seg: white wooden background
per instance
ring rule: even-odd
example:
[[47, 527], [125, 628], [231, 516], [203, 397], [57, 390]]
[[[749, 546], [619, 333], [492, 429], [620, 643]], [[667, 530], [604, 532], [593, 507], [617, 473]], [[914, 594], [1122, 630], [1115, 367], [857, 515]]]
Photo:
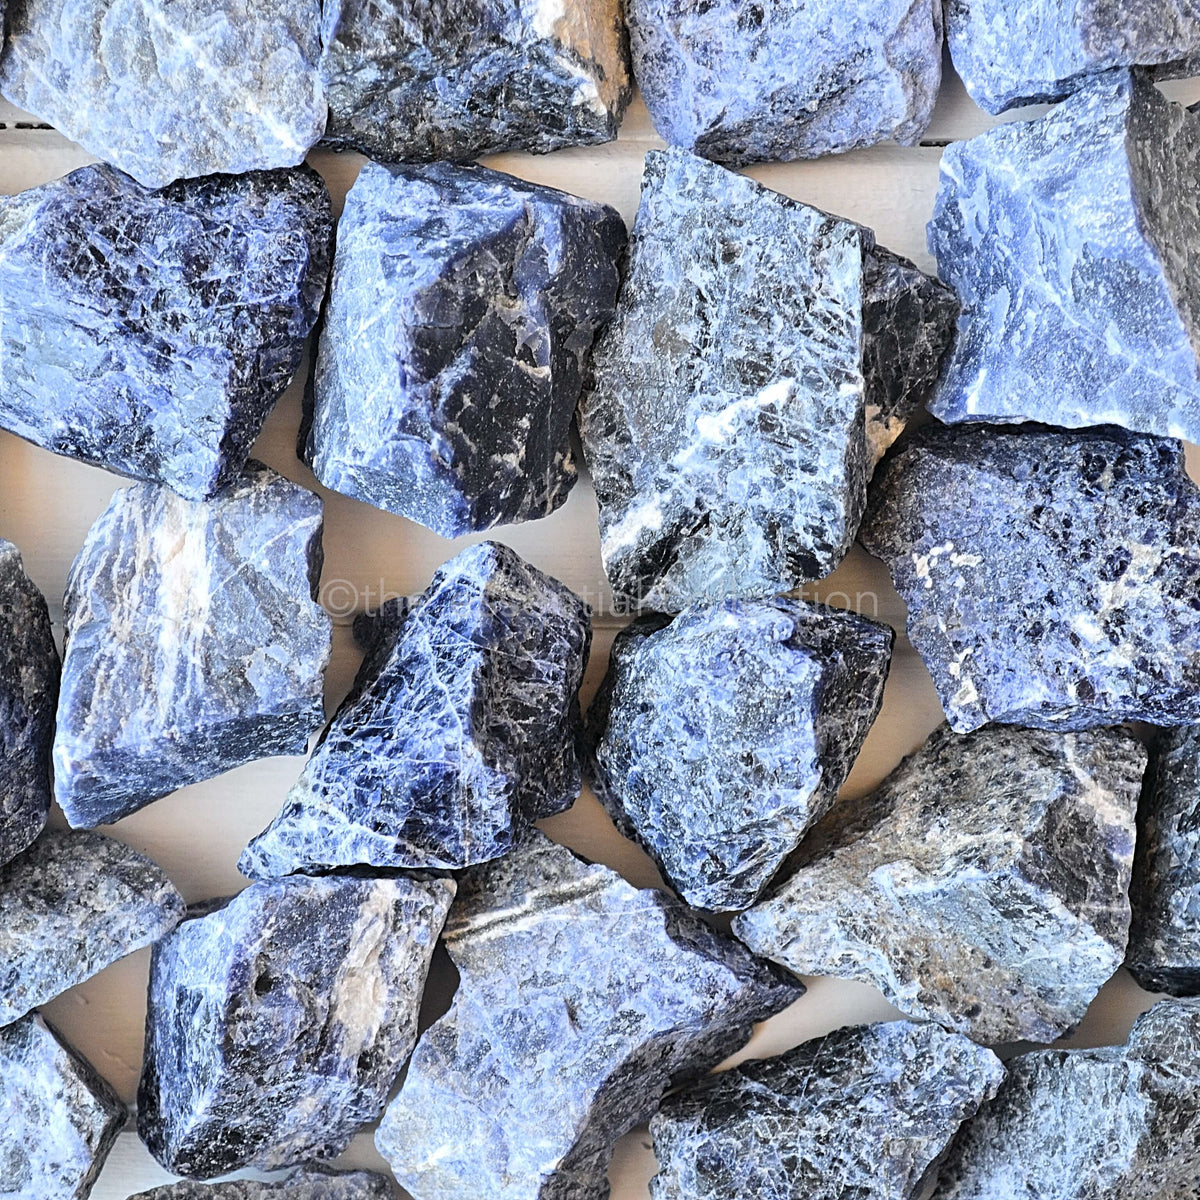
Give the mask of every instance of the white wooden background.
[[[926, 144], [913, 148], [882, 146], [812, 163], [755, 167], [748, 173], [782, 192], [874, 227], [882, 243], [931, 269], [923, 232], [936, 192], [941, 143], [979, 133], [997, 123], [973, 105], [952, 73], [948, 73]], [[302, 766], [302, 758], [277, 758], [259, 762], [174, 794], [108, 830], [162, 864], [189, 902], [233, 892], [246, 885], [234, 866], [244, 843], [270, 821]], [[326, 492], [324, 598], [338, 624], [325, 695], [331, 711], [348, 687], [359, 660], [349, 630], [349, 609], [376, 605], [381, 594], [413, 594], [425, 588], [435, 568], [472, 539], [449, 542], [411, 522]], [[122, 481], [98, 469], [69, 462], [0, 432], [0, 535], [18, 544], [59, 628], [66, 572], [89, 527]], [[46, 1014], [130, 1102], [135, 1095], [142, 1045], [148, 953], [143, 950], [47, 1005]], [[616, 621], [602, 614], [609, 607], [600, 560], [594, 494], [583, 479], [563, 509], [547, 520], [499, 530], [494, 535], [589, 599], [600, 612], [585, 704], [603, 673]], [[539, 157], [509, 154], [488, 161], [501, 170], [612, 204], [630, 223], [636, 210], [643, 154], [660, 144], [639, 101], [633, 105], [616, 143]], [[858, 795], [875, 784], [939, 722], [941, 713], [927, 673], [904, 638], [900, 638], [883, 709], [845, 789]], [[896, 1015], [877, 992], [863, 985], [817, 979], [801, 1002], [761, 1027], [743, 1056], [765, 1056], [847, 1023]], [[14, 194], [91, 161], [86, 152], [0, 101], [0, 192]], [[545, 823], [546, 832], [592, 858], [606, 863], [640, 886], [655, 886], [659, 879], [644, 855], [616, 834], [595, 799], [586, 791], [573, 810]], [[880, 565], [857, 548], [839, 571], [808, 594], [885, 619], [903, 631], [904, 609]], [[1092, 1045], [1122, 1041], [1134, 1016], [1152, 1001], [1122, 972], [1101, 993], [1072, 1042]], [[122, 1200], [135, 1191], [168, 1181], [130, 1129], [122, 1135], [93, 1194], [94, 1200]], [[254, 453], [279, 471], [322, 492], [294, 454], [301, 387], [291, 387], [268, 422]], [[622, 1140], [611, 1170], [614, 1200], [642, 1200], [655, 1167], [644, 1129]], [[338, 208], [363, 159], [315, 151], [310, 160], [326, 177]], [[346, 1165], [383, 1167], [368, 1134], [362, 1134], [345, 1157]], [[438, 1015], [450, 1001], [444, 968], [432, 978], [426, 1015]], [[1167, 88], [1176, 99], [1200, 99], [1200, 81]], [[1193, 476], [1199, 478], [1199, 452], [1191, 457]]]

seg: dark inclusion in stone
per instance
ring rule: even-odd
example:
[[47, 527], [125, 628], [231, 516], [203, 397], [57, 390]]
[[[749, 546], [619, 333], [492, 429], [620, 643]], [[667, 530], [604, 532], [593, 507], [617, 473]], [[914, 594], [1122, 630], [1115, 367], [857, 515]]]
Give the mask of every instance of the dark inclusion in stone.
[[920, 429], [886, 462], [876, 478], [860, 537], [868, 552], [884, 560], [908, 609], [908, 633], [931, 673], [951, 725], [962, 733], [990, 721], [1047, 728], [1074, 729], [1139, 720], [1168, 726], [1200, 721], [1200, 492], [1186, 476], [1182, 444], [1109, 428], [1074, 432], [967, 425], [951, 428], [932, 425]]
[[54, 748], [56, 798], [73, 826], [84, 828], [115, 820], [176, 789], [269, 754], [301, 754], [323, 721], [323, 673], [330, 652], [331, 622], [314, 599], [321, 565], [322, 503], [316, 496], [253, 460], [231, 486], [210, 502], [186, 501], [164, 487], [146, 484], [118, 491], [92, 529], [69, 574], [64, 604], [67, 638]]
[[191, 1178], [209, 1178], [248, 1166], [269, 1170], [340, 1155], [361, 1125], [379, 1118], [391, 1087], [416, 1041], [418, 1011], [433, 950], [456, 888], [449, 880], [296, 877], [253, 886], [226, 903], [207, 906], [155, 949], [151, 972], [145, 1061], [138, 1094], [138, 1130], [153, 1155], [166, 1169]]
[[469, 548], [441, 568], [402, 624], [386, 614], [351, 693], [338, 712], [273, 824], [249, 845], [239, 865], [248, 876], [259, 878], [363, 864], [389, 868], [461, 868], [508, 852], [523, 826], [568, 808], [579, 795], [581, 779], [575, 744], [578, 727], [578, 692], [590, 648], [590, 609], [580, 598], [500, 544], [487, 542]]
[[577, 476], [568, 434], [596, 332], [613, 314], [619, 280], [617, 262], [627, 235], [618, 213], [605, 206], [480, 168], [447, 165], [405, 168], [367, 164], [357, 177], [339, 225], [332, 288], [323, 323], [305, 457], [325, 486], [419, 522], [447, 537], [545, 516], [563, 504]]
[[876, 247], [871, 231], [786, 198], [734, 173], [679, 150], [648, 154], [641, 203], [631, 243], [630, 264], [613, 321], [597, 340], [593, 382], [579, 409], [583, 447], [599, 499], [603, 561], [615, 592], [625, 603], [673, 611], [698, 601], [773, 595], [832, 572], [850, 548], [863, 510], [867, 480], [879, 454], [894, 439], [934, 379], [958, 309], [951, 293], [910, 264]]
[[688, 609], [674, 619], [649, 614], [622, 631], [614, 641], [608, 674], [589, 712], [588, 731], [595, 787], [622, 832], [638, 841], [655, 860], [667, 881], [690, 906], [715, 910], [743, 909], [754, 901], [804, 835], [832, 805], [880, 708], [894, 637], [892, 629], [856, 615], [796, 600], [783, 599]]
[[803, 993], [659, 891], [638, 891], [604, 866], [588, 866], [535, 832], [513, 854], [467, 873], [444, 936], [462, 981], [450, 1011], [425, 1032], [413, 1056], [403, 1089], [390, 1106], [376, 1137], [378, 1146], [412, 1195], [458, 1200], [600, 1200], [609, 1193], [605, 1173], [617, 1138], [654, 1114], [669, 1086], [699, 1077], [747, 1040], [753, 1023], [776, 1013]]
[[384, 1176], [367, 1171], [339, 1172], [311, 1165], [295, 1173], [285, 1180], [270, 1182], [242, 1180], [208, 1184], [185, 1181], [164, 1185], [132, 1196], [128, 1200], [393, 1200], [397, 1193], [391, 1183]]
[[1006, 1073], [994, 1053], [933, 1025], [897, 1021], [841, 1029], [771, 1059], [744, 1063], [668, 1100], [650, 1123], [659, 1172], [649, 1183], [652, 1200], [814, 1200], [909, 1200], [916, 1197], [962, 1122], [995, 1094]]
[[130, 476], [162, 482], [189, 498], [208, 497], [237, 476], [268, 414], [295, 372], [324, 294], [331, 249], [331, 201], [321, 178], [308, 167], [186, 181], [154, 192], [108, 166], [90, 166], [43, 186], [0, 200], [0, 351], [4, 364], [4, 386], [0, 394], [0, 425], [44, 448]]

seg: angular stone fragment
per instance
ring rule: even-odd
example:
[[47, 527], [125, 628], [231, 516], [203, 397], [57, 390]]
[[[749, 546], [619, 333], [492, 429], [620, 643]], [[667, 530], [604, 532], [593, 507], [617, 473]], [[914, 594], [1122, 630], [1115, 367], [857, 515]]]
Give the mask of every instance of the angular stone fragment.
[[7, 35], [0, 63], [0, 93], [149, 187], [161, 187], [179, 178], [297, 165], [325, 130], [326, 106], [318, 73], [320, 0], [217, 0], [204, 3], [145, 4], [142, 0], [6, 0]]
[[8, 1024], [138, 949], [157, 941], [177, 925], [184, 912], [184, 901], [164, 873], [153, 862], [119, 842], [88, 832], [45, 832], [34, 845], [0, 870], [0, 1026]]
[[0, 353], [4, 367], [0, 425], [47, 449], [133, 477], [163, 482], [192, 499], [211, 495], [238, 475], [269, 412], [292, 378], [321, 304], [328, 272], [332, 232], [330, 198], [320, 177], [308, 168], [206, 178], [152, 191], [110, 167], [92, 166], [0, 202]]
[[1139, 720], [1165, 726], [1200, 721], [1200, 492], [1185, 474], [1182, 445], [1109, 428], [1068, 433], [1034, 428], [1017, 431], [976, 425], [947, 428], [930, 425], [919, 430], [885, 463], [876, 478], [860, 537], [868, 552], [884, 560], [908, 609], [908, 634], [930, 671], [951, 725], [961, 733], [991, 721], [1048, 728], [1074, 729]]
[[138, 1093], [138, 1132], [154, 1156], [168, 1171], [205, 1179], [248, 1166], [269, 1170], [342, 1153], [360, 1125], [376, 1119], [416, 1039], [418, 1010], [432, 953], [456, 887], [448, 880], [296, 877], [255, 886], [185, 922], [155, 950], [151, 974], [145, 1062]]
[[403, 1088], [389, 1107], [376, 1138], [379, 1147], [411, 1194], [447, 1200], [600, 1200], [609, 1194], [605, 1174], [616, 1138], [652, 1115], [671, 1083], [700, 1076], [748, 1039], [752, 1024], [781, 1010], [803, 992], [658, 891], [637, 891], [608, 868], [587, 865], [535, 832], [514, 854], [467, 873], [444, 937], [462, 980], [450, 1011], [425, 1032], [414, 1054]]
[[666, 881], [693, 907], [716, 910], [740, 909], [752, 904], [786, 858], [833, 803], [880, 708], [894, 637], [890, 628], [854, 614], [790, 599], [687, 609], [673, 620], [652, 614], [624, 629], [614, 641], [608, 674], [588, 716], [596, 789], [622, 832], [638, 841], [656, 861]]
[[840, 1029], [778, 1057], [750, 1062], [707, 1079], [691, 1090], [670, 1098], [650, 1123], [659, 1171], [649, 1183], [652, 1200], [848, 1200], [851, 1196], [879, 1200], [912, 1200], [959, 1127], [999, 1088], [1005, 1072], [994, 1053], [932, 1025], [899, 1021]]
[[339, 227], [333, 285], [324, 320], [314, 384], [314, 410], [304, 455], [320, 481], [336, 490], [419, 522], [447, 537], [548, 515], [564, 502], [577, 475], [568, 435], [595, 333], [613, 314], [619, 278], [616, 260], [626, 241], [620, 214], [605, 206], [480, 168], [446, 165], [405, 168], [367, 164], [354, 182]]
[[799, 4], [770, 1], [756, 6], [733, 0], [706, 5], [680, 0], [631, 0], [628, 13], [635, 76], [657, 132], [668, 142], [731, 165], [766, 160], [811, 159], [893, 139], [914, 146], [928, 127], [941, 82], [942, 0], [817, 0]]
[[774, 595], [830, 573], [850, 549], [862, 513], [867, 479], [878, 452], [894, 437], [936, 372], [956, 312], [952, 296], [905, 261], [876, 248], [871, 231], [812, 209], [681, 150], [649, 153], [628, 271], [613, 322], [597, 339], [593, 384], [579, 409], [583, 447], [599, 499], [602, 548], [608, 578], [624, 604], [675, 611], [693, 602]]
[[1130, 919], [1128, 894], [1133, 855], [1135, 812], [1146, 755], [1140, 744], [1122, 731], [1105, 729], [1066, 734], [993, 726], [960, 738], [943, 725], [870, 796], [840, 802], [800, 847], [791, 874], [758, 905], [734, 919], [734, 931], [749, 947], [798, 973], [836, 976], [872, 983], [901, 1011], [991, 1044], [1022, 1039], [1050, 1042], [1073, 1027], [1123, 959]]
[[185, 501], [164, 487], [146, 484], [118, 491], [91, 531], [71, 570], [64, 603], [67, 637], [54, 752], [56, 798], [73, 826], [88, 827], [118, 819], [176, 789], [269, 754], [301, 754], [323, 721], [322, 676], [330, 652], [331, 622], [314, 599], [321, 565], [322, 504], [315, 495], [252, 460], [230, 487], [209, 503]]
[[263, 1182], [244, 1180], [207, 1184], [185, 1181], [166, 1185], [132, 1196], [128, 1200], [392, 1200], [396, 1195], [395, 1189], [384, 1176], [369, 1172], [334, 1172], [316, 1165], [299, 1171], [283, 1181]]

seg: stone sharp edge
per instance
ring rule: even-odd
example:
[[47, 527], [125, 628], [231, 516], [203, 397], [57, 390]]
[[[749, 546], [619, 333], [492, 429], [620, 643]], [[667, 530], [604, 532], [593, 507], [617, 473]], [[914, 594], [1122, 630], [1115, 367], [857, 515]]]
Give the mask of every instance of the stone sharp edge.
[[592, 778], [598, 793], [621, 831], [646, 848], [669, 884], [692, 906], [713, 910], [741, 909], [753, 903], [803, 836], [830, 809], [879, 710], [895, 637], [891, 629], [857, 615], [796, 600], [781, 599], [687, 609], [673, 620], [650, 614], [620, 632], [614, 641], [608, 674], [587, 716]]
[[[615, 593], [633, 605], [675, 612], [693, 602], [774, 595], [830, 573], [853, 544], [874, 460], [917, 405], [951, 335], [956, 306], [952, 296], [905, 261], [877, 249], [871, 231], [796, 202], [680, 149], [648, 154], [641, 201], [616, 317], [597, 339], [591, 382], [578, 413], [584, 451], [598, 497], [603, 559]], [[898, 360], [882, 345], [891, 339], [904, 348]], [[887, 364], [869, 383], [863, 373]]]
[[131, 1196], [128, 1200], [393, 1200], [398, 1195], [391, 1182], [382, 1175], [366, 1171], [338, 1172], [310, 1165], [282, 1181], [260, 1182], [245, 1180], [208, 1184], [185, 1181], [169, 1184]]
[[928, 242], [941, 274], [958, 292], [964, 306], [952, 352], [928, 406], [943, 421], [1045, 422], [1072, 428], [1114, 423], [1141, 432], [1200, 440], [1200, 167], [1200, 116], [1166, 100], [1148, 79], [1119, 70], [1099, 77], [1041, 119], [1012, 124], [947, 149]]
[[322, 503], [317, 496], [252, 460], [238, 478], [212, 502], [188, 502], [164, 487], [147, 484], [119, 491], [93, 527], [69, 574], [64, 604], [67, 638], [54, 748], [56, 798], [73, 826], [89, 827], [116, 820], [181, 787], [270, 754], [300, 754], [323, 723], [323, 674], [330, 652], [332, 623], [315, 599], [321, 564]]
[[148, 5], [139, 0], [7, 0], [7, 34], [0, 62], [0, 92], [12, 102], [50, 124], [91, 153], [125, 171], [147, 187], [160, 187], [182, 178], [298, 165], [325, 130], [326, 106], [317, 69], [321, 6], [319, 0], [219, 0], [215, 2]]
[[145, 1062], [138, 1092], [138, 1131], [150, 1151], [167, 1170], [202, 1180], [246, 1167], [270, 1170], [340, 1155], [360, 1126], [377, 1118], [416, 1039], [418, 1011], [433, 950], [456, 888], [451, 880], [295, 877], [252, 886], [226, 904], [187, 920], [154, 951], [151, 973]]
[[324, 485], [416, 521], [448, 537], [546, 516], [565, 502], [577, 474], [568, 436], [595, 334], [613, 315], [626, 232], [615, 209], [485, 169], [441, 163], [426, 167], [364, 166], [348, 195], [338, 234], [333, 282], [320, 340], [305, 458]]
[[6, 1200], [86, 1200], [126, 1119], [127, 1112], [107, 1082], [36, 1013], [0, 1029], [0, 1139], [0, 1182]]
[[1062, 1200], [1096, 1200], [1103, 1196], [1128, 1200], [1181, 1200], [1194, 1195], [1200, 1164], [1200, 1092], [1196, 1085], [1197, 1062], [1200, 1058], [1200, 1004], [1193, 1000], [1161, 1001], [1136, 1021], [1126, 1045], [1079, 1051], [1045, 1050], [1008, 1060], [1008, 1077], [997, 1095], [962, 1130], [943, 1169], [935, 1200], [1024, 1200], [1032, 1194]]
[[992, 1052], [934, 1026], [898, 1021], [841, 1029], [774, 1058], [744, 1063], [667, 1100], [650, 1125], [659, 1171], [649, 1183], [652, 1200], [731, 1200], [734, 1196], [764, 1200], [840, 1200], [858, 1196], [881, 1200], [913, 1200], [961, 1124], [997, 1092], [1006, 1072]]
[[452, 1200], [601, 1200], [609, 1194], [605, 1174], [617, 1138], [652, 1115], [671, 1084], [700, 1076], [748, 1039], [752, 1024], [778, 1012], [804, 992], [659, 891], [638, 891], [607, 868], [587, 865], [535, 832], [511, 855], [465, 874], [444, 938], [462, 981], [450, 1011], [422, 1035], [399, 1096], [389, 1107], [375, 1140], [411, 1194]]
[[331, 202], [321, 176], [307, 167], [185, 181], [153, 192], [113, 168], [97, 165], [0, 201], [0, 349], [5, 365], [5, 385], [0, 397], [0, 425], [44, 448], [130, 476], [167, 484], [190, 499], [210, 496], [238, 475], [269, 413], [298, 366], [324, 294], [332, 246]]
[[354, 148], [379, 161], [469, 160], [489, 154], [518, 150], [542, 153], [569, 146], [613, 141], [632, 91], [625, 26], [620, 0], [531, 0], [507, 7], [490, 0], [453, 4], [438, 0], [417, 7], [399, 0], [326, 0], [323, 6], [321, 74], [330, 108], [327, 138], [334, 146]]
[[1121, 730], [1097, 730], [1066, 734], [993, 726], [961, 738], [943, 725], [870, 796], [840, 802], [800, 847], [792, 872], [760, 904], [735, 918], [732, 929], [751, 949], [799, 973], [846, 978], [874, 984], [899, 1010], [984, 1042], [1051, 1041], [1073, 1028], [1123, 960], [1130, 921], [1129, 893], [1137, 801], [1147, 754], [1139, 743]]
[[581, 773], [575, 745], [579, 729], [578, 691], [591, 647], [590, 609], [579, 597], [499, 543], [473, 545], [441, 568], [402, 624], [385, 617], [381, 637], [369, 651], [353, 687], [274, 822], [246, 848], [238, 867], [252, 879], [349, 867], [459, 869], [507, 853], [526, 825], [569, 808], [580, 794]]
[[860, 537], [867, 551], [887, 563], [897, 590], [908, 607], [908, 636], [929, 669], [951, 725], [962, 733], [992, 721], [1063, 730], [1140, 720], [1165, 726], [1200, 722], [1200, 616], [1194, 603], [1200, 580], [1200, 492], [1186, 476], [1182, 444], [1109, 428], [1071, 432], [969, 425], [950, 428], [932, 425], [919, 429], [894, 452], [877, 473]]
[[30, 848], [0, 869], [0, 1026], [14, 1021], [129, 954], [160, 939], [177, 925], [184, 912], [184, 901], [159, 866], [119, 842], [90, 832], [45, 832]]

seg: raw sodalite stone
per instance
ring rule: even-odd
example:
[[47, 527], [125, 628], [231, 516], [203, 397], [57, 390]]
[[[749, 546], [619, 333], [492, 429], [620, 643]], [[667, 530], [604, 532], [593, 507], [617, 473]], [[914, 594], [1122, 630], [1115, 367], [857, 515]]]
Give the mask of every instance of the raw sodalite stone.
[[1167, 101], [1148, 80], [1125, 71], [1101, 76], [1040, 120], [1012, 124], [947, 148], [928, 242], [942, 277], [956, 289], [964, 305], [956, 339], [929, 407], [941, 420], [1040, 421], [1072, 428], [1112, 423], [1143, 432], [1200, 441], [1200, 201], [1200, 116]]
[[1200, 721], [1200, 492], [1186, 475], [1181, 443], [1130, 434], [1114, 428], [1072, 432], [967, 425], [951, 428], [932, 425], [921, 428], [887, 460], [876, 477], [860, 538], [868, 552], [884, 560], [907, 607], [909, 637], [929, 669], [950, 723], [960, 733], [993, 721], [1044, 728], [1076, 729], [1136, 720], [1168, 726]]
[[444, 164], [406, 168], [366, 164], [350, 191], [339, 227], [332, 290], [323, 323], [305, 457], [325, 486], [410, 518], [448, 537], [548, 515], [564, 502], [577, 476], [568, 436], [596, 331], [612, 317], [619, 281], [617, 262], [627, 237], [619, 214], [607, 207], [485, 169]]
[[377, 1119], [416, 1039], [418, 1011], [433, 950], [456, 888], [450, 880], [297, 877], [253, 886], [235, 898], [189, 919], [155, 949], [151, 971], [145, 1060], [138, 1093], [138, 1131], [153, 1155], [168, 1171], [194, 1178], [208, 1178], [249, 1166], [268, 1170], [340, 1155], [360, 1125]]
[[136, 0], [6, 0], [7, 35], [0, 63], [0, 92], [100, 158], [110, 162], [148, 187], [161, 187], [179, 178], [297, 165], [325, 130], [326, 106], [318, 74], [320, 1], [312, 0], [219, 0], [203, 4]]
[[249, 844], [238, 866], [252, 879], [362, 865], [386, 868], [460, 868], [505, 854], [526, 825], [572, 806], [582, 786], [575, 741], [578, 730], [578, 693], [590, 647], [590, 609], [579, 597], [499, 543], [485, 542], [467, 549], [441, 569], [400, 626], [386, 618], [381, 641], [369, 650], [358, 678], [272, 825]]
[[935, 1165], [963, 1121], [995, 1095], [1005, 1073], [994, 1053], [932, 1025], [896, 1021], [841, 1029], [771, 1059], [746, 1062], [668, 1100], [650, 1124], [659, 1171], [649, 1183], [652, 1200], [809, 1200], [906, 1200], [919, 1195], [922, 1181]]
[[56, 798], [73, 827], [90, 827], [118, 819], [171, 792], [257, 758], [302, 753], [323, 722], [323, 672], [330, 653], [331, 622], [315, 600], [321, 564], [322, 503], [311, 493], [252, 460], [231, 486], [210, 502], [186, 501], [164, 487], [148, 484], [118, 491], [92, 529], [69, 574], [64, 605], [67, 637], [54, 752]]
[[792, 873], [759, 904], [734, 919], [734, 933], [755, 951], [798, 973], [846, 978], [874, 984], [901, 1011], [985, 1042], [1052, 1041], [1075, 1025], [1123, 960], [1130, 921], [1129, 893], [1137, 802], [1146, 755], [1141, 745], [1123, 731], [1106, 729], [1067, 734], [993, 726], [960, 738], [943, 725], [868, 797], [840, 802], [806, 840], [790, 865]]
[[45, 833], [26, 851], [0, 870], [0, 1025], [8, 1024], [128, 955], [166, 935], [183, 917], [184, 901], [158, 865], [119, 842], [88, 832], [55, 831]]
[[942, 0], [765, 0], [757, 5], [735, 0], [703, 5], [690, 0], [631, 0], [628, 11], [634, 72], [656, 130], [668, 143], [683, 146], [716, 161], [737, 164], [766, 160], [811, 159], [892, 139], [914, 146], [927, 129], [940, 86], [942, 59]]
[[649, 614], [622, 631], [614, 641], [608, 674], [588, 714], [588, 732], [596, 789], [621, 831], [641, 844], [654, 859], [667, 882], [693, 907], [716, 910], [740, 909], [751, 905], [804, 835], [831, 807], [880, 709], [894, 638], [892, 629], [854, 614], [793, 599], [690, 608], [674, 619]]
[[237, 476], [264, 421], [296, 370], [323, 298], [331, 253], [332, 223], [330, 197], [320, 177], [308, 168], [191, 180], [154, 192], [108, 166], [89, 166], [58, 180], [0, 201], [0, 351], [4, 365], [0, 425], [46, 449], [133, 477], [163, 482], [189, 498], [210, 496]]
[[747, 1040], [753, 1023], [780, 1011], [804, 992], [658, 891], [638, 891], [605, 867], [587, 865], [534, 831], [512, 855], [467, 872], [444, 936], [462, 980], [450, 1011], [425, 1032], [414, 1053], [405, 1082], [381, 1123], [376, 1144], [411, 1194], [450, 1200], [603, 1200], [609, 1191], [605, 1175], [616, 1139], [653, 1115], [670, 1085], [700, 1076]]
[[166, 1185], [132, 1196], [128, 1200], [393, 1200], [397, 1192], [384, 1176], [369, 1172], [334, 1172], [315, 1166], [301, 1170], [283, 1181], [261, 1182], [245, 1180], [206, 1184], [185, 1181]]

